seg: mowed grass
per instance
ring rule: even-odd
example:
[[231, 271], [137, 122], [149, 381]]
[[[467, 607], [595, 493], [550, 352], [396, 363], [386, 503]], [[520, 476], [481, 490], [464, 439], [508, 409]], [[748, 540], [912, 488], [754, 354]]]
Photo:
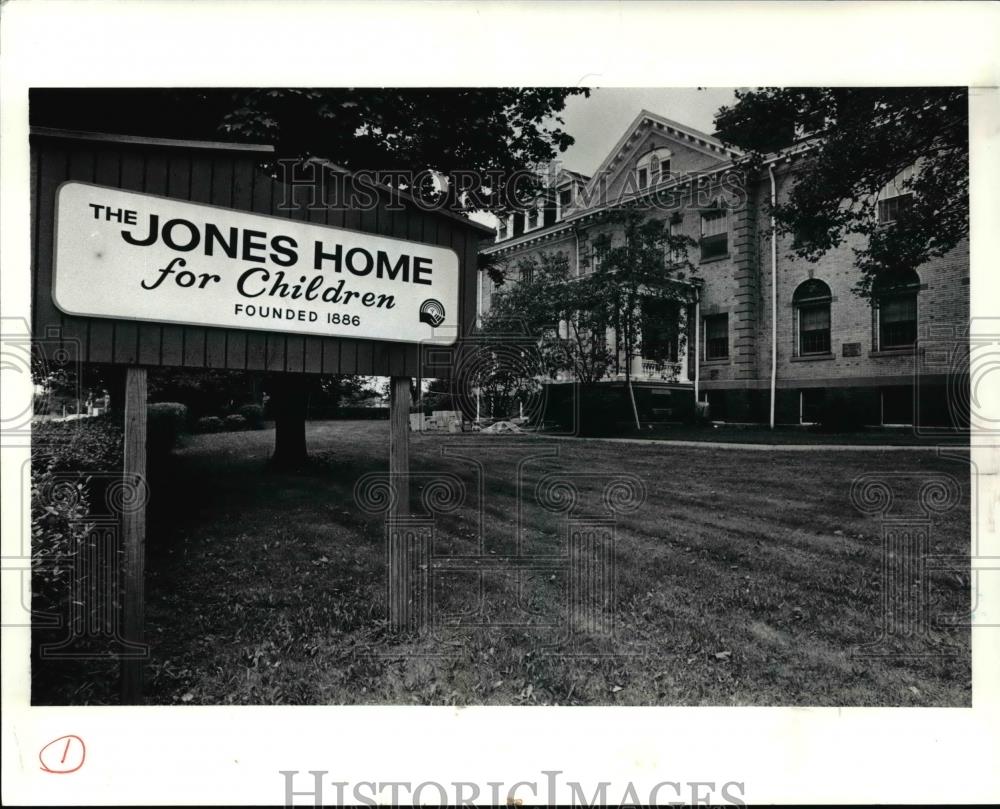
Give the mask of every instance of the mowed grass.
[[[264, 468], [275, 438], [271, 430], [189, 437], [153, 481], [147, 566], [148, 697], [155, 704], [214, 704], [917, 705], [957, 706], [971, 704], [969, 632], [937, 626], [911, 637], [890, 637], [874, 648], [882, 657], [858, 656], [855, 651], [879, 638], [883, 627], [881, 522], [851, 506], [852, 480], [867, 473], [895, 473], [896, 514], [918, 513], [916, 489], [930, 477], [951, 475], [961, 482], [962, 502], [930, 524], [931, 553], [969, 553], [968, 463], [920, 452], [764, 452], [554, 440], [531, 436], [413, 435], [414, 503], [435, 475], [456, 475], [464, 487], [458, 508], [436, 515], [432, 561], [434, 630], [428, 634], [394, 632], [387, 626], [384, 522], [356, 506], [352, 493], [359, 476], [387, 468], [388, 427], [385, 422], [320, 422], [307, 428], [312, 462], [301, 473], [277, 474]], [[584, 617], [568, 609], [567, 523], [614, 516], [614, 575], [608, 581], [605, 617], [614, 624], [612, 633], [589, 632]], [[931, 619], [969, 610], [969, 576], [940, 570], [928, 572]], [[624, 475], [636, 476], [646, 488], [645, 501], [633, 511], [611, 515], [603, 497], [609, 481]], [[573, 482], [579, 493], [569, 513], [546, 509], [536, 488], [554, 475]], [[446, 563], [457, 556], [481, 556], [487, 572], [450, 570]], [[518, 554], [532, 558], [520, 571], [503, 560]], [[102, 702], [100, 686], [76, 698]]]

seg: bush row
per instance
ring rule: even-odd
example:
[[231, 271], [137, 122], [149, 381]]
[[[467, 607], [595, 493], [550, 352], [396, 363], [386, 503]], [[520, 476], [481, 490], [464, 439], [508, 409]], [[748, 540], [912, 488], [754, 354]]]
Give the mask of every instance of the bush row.
[[[148, 404], [148, 428], [150, 451], [166, 448], [167, 451], [174, 446], [179, 435], [189, 431], [189, 410], [184, 404], [173, 402]], [[264, 425], [264, 409], [261, 405], [249, 404], [240, 407], [237, 412], [223, 417], [215, 416], [208, 416], [197, 419], [193, 425], [194, 431], [201, 433], [244, 430], [249, 429], [255, 430], [262, 429]]]

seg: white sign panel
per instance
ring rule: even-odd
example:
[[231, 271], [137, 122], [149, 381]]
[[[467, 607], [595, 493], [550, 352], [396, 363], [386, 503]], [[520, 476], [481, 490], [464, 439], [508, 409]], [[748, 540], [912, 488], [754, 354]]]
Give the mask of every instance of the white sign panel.
[[56, 306], [66, 314], [402, 342], [453, 343], [459, 328], [459, 260], [451, 249], [376, 235], [69, 181], [58, 191], [53, 296]]

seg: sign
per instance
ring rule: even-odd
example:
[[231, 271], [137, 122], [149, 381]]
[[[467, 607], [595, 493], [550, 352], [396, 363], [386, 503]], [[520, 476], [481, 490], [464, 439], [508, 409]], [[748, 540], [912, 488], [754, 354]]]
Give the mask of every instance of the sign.
[[75, 182], [65, 182], [57, 192], [52, 301], [64, 314], [413, 343], [431, 340], [441, 345], [455, 342], [459, 325], [459, 258], [452, 249], [366, 233]]

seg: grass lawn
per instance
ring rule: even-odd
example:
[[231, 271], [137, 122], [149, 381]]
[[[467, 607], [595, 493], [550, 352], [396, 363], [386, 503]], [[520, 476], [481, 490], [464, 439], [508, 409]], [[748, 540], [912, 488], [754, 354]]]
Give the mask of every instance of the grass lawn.
[[[969, 552], [968, 464], [927, 453], [839, 452], [756, 452], [589, 441], [551, 441], [539, 436], [414, 435], [411, 450], [415, 473], [454, 473], [465, 485], [465, 500], [453, 511], [437, 516], [433, 548], [435, 631], [429, 636], [393, 633], [386, 626], [383, 517], [359, 511], [351, 495], [357, 478], [386, 468], [386, 422], [319, 422], [307, 428], [312, 463], [299, 474], [276, 474], [263, 468], [273, 443], [272, 430], [188, 437], [153, 481], [147, 564], [147, 624], [152, 656], [146, 673], [149, 700], [161, 704], [345, 704], [970, 705], [969, 631], [935, 628], [915, 638], [892, 638], [879, 647], [888, 657], [858, 657], [852, 651], [879, 638], [881, 625], [881, 525], [876, 517], [858, 512], [848, 499], [852, 480], [864, 473], [893, 472], [899, 511], [914, 512], [917, 487], [930, 475], [951, 474], [962, 483], [962, 503], [931, 524], [931, 553]], [[648, 494], [641, 508], [617, 516], [614, 551], [613, 637], [579, 632], [566, 641], [566, 573], [562, 567], [486, 565], [488, 572], [452, 570], [437, 563], [460, 554], [493, 557], [516, 554], [519, 516], [521, 555], [566, 553], [566, 516], [540, 506], [535, 484], [552, 473], [574, 477], [580, 491], [572, 517], [606, 517], [603, 487], [618, 474], [641, 478]], [[931, 616], [969, 609], [969, 576], [938, 570], [929, 574]], [[93, 677], [87, 685], [63, 686], [61, 701], [114, 702], [114, 679]]]

